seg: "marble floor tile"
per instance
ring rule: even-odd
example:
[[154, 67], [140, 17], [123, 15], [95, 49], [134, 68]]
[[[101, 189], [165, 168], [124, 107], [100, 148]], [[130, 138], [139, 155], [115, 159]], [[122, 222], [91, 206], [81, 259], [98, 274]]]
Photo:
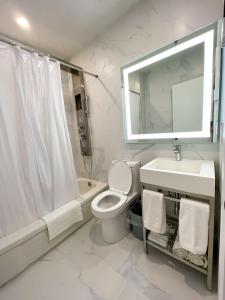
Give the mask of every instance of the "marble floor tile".
[[114, 249], [108, 253], [109, 254], [105, 256], [104, 261], [117, 271], [124, 263], [130, 254], [123, 250], [118, 247], [114, 247], [116, 248]]
[[94, 290], [96, 294], [104, 298], [105, 299], [118, 299], [119, 296], [122, 292], [126, 285], [126, 280], [103, 261], [98, 264], [81, 273], [80, 277], [82, 281], [83, 282]]
[[100, 222], [94, 218], [65, 240], [46, 255], [0, 289], [0, 300], [94, 300], [187, 300], [191, 299], [196, 300], [217, 300], [217, 294], [208, 292], [206, 288], [206, 283], [205, 276], [169, 258], [163, 254], [153, 249], [146, 255], [143, 251], [143, 242], [135, 239], [131, 233], [121, 241], [115, 244], [108, 244], [103, 241], [101, 230]]
[[74, 299], [74, 294], [80, 293], [89, 299], [91, 299], [91, 293], [83, 283], [78, 279], [79, 273], [79, 269], [73, 269], [67, 260], [63, 260], [57, 261], [41, 261], [36, 263], [29, 268], [8, 284], [1, 288], [0, 293], [0, 300], [25, 300], [66, 299], [70, 300]]
[[93, 226], [91, 232], [91, 236], [89, 237], [93, 240], [93, 244], [92, 251], [107, 263], [113, 268], [117, 271], [122, 264], [123, 264], [130, 254], [134, 248], [138, 245], [139, 241], [138, 240], [134, 238], [132, 234], [129, 234], [126, 238], [119, 242], [115, 244], [108, 244], [103, 241], [103, 239], [101, 231], [100, 223], [98, 220]]
[[154, 249], [151, 249], [149, 255], [142, 255], [137, 265], [137, 270], [143, 274], [150, 282], [159, 288], [171, 295], [173, 295], [172, 299], [177, 300], [181, 299], [184, 300], [194, 299], [195, 300], [205, 299], [216, 300], [218, 296], [214, 293], [209, 292], [206, 288], [206, 276], [188, 267], [161, 253]]
[[132, 286], [131, 284], [127, 283], [125, 288], [123, 290], [118, 299], [119, 300], [129, 299], [130, 300], [147, 300], [150, 298], [144, 294], [139, 290]]
[[172, 296], [168, 293], [160, 288], [161, 287], [155, 285], [149, 280], [148, 279], [142, 271], [138, 269], [138, 265], [141, 258], [141, 257], [145, 255], [144, 253], [143, 255], [143, 248], [141, 244], [141, 247], [137, 247], [130, 255], [124, 264], [120, 267], [119, 272], [126, 280], [130, 288], [132, 286], [137, 292], [138, 290], [138, 295], [142, 295], [140, 296], [145, 297], [148, 299], [167, 300], [172, 300]]

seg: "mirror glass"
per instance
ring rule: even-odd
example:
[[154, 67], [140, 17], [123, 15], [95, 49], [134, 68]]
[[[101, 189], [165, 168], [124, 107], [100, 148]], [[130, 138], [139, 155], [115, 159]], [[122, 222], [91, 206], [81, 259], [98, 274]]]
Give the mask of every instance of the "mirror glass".
[[124, 108], [126, 139], [131, 140], [182, 138], [205, 138], [210, 137], [210, 124], [211, 118], [213, 69], [214, 51], [214, 30], [212, 29], [201, 34], [177, 43], [166, 47], [142, 59], [122, 68], [122, 73], [124, 92]]

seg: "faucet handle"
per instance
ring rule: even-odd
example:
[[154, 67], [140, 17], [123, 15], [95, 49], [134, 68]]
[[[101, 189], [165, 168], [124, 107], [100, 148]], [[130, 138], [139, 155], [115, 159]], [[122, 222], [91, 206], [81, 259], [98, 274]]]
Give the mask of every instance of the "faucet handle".
[[173, 145], [174, 150], [173, 150], [176, 155], [176, 161], [180, 161], [181, 159], [181, 145]]

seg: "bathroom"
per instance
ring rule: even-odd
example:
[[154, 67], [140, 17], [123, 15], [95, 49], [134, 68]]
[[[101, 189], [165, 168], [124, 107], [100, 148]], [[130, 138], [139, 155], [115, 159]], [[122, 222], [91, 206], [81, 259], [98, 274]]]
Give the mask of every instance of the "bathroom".
[[[222, 0], [103, 0], [54, 1], [2, 0], [0, 4], [0, 137], [1, 181], [0, 215], [0, 300], [81, 299], [149, 299], [153, 300], [202, 299], [225, 300], [225, 283], [224, 194], [225, 190], [224, 173], [224, 94], [223, 28], [224, 4]], [[197, 197], [206, 209], [208, 231], [205, 237], [204, 264], [199, 267], [188, 259], [180, 257], [163, 246], [148, 240], [151, 230], [147, 228], [156, 215], [157, 211], [149, 212], [145, 199], [152, 196], [155, 192], [166, 212], [181, 220], [182, 211], [180, 202], [183, 198], [190, 203]], [[205, 95], [196, 118], [197, 108], [190, 113], [177, 103], [179, 121], [183, 121], [188, 128], [183, 137], [181, 131], [175, 132], [175, 109], [169, 102], [159, 103], [159, 113], [155, 110], [159, 93], [167, 91], [169, 86], [153, 89], [150, 99], [155, 103], [154, 110], [132, 107], [127, 82], [132, 86], [134, 100], [143, 92], [141, 84], [136, 84], [140, 62], [150, 69], [157, 68], [157, 59], [152, 67], [150, 59], [165, 55], [169, 65], [159, 65], [170, 72], [161, 72], [159, 83], [178, 74], [182, 83], [192, 84], [192, 88], [185, 87], [181, 97], [186, 100], [193, 89]], [[42, 91], [53, 94], [39, 99], [36, 79], [46, 75], [46, 67], [53, 73]], [[204, 77], [211, 65], [211, 71], [208, 83], [204, 83], [204, 88], [211, 88], [208, 93], [193, 86], [192, 78], [202, 79], [203, 71], [199, 73], [199, 68], [204, 68]], [[36, 185], [38, 195], [32, 193], [32, 183], [41, 182], [35, 174], [37, 160], [40, 164], [44, 186]], [[178, 97], [180, 85], [175, 81], [170, 90], [174, 101]], [[193, 174], [192, 168], [198, 169], [201, 163], [208, 172], [202, 176]], [[33, 69], [37, 62], [45, 67], [33, 71], [29, 67], [29, 59], [33, 59]], [[199, 119], [205, 125], [204, 130], [191, 130]], [[10, 92], [12, 84], [19, 87], [19, 94], [5, 95]], [[55, 185], [48, 181], [49, 168], [54, 174]], [[199, 233], [204, 226], [204, 216], [199, 215]], [[170, 224], [170, 230], [181, 234], [181, 224], [175, 228]], [[37, 208], [30, 217], [31, 206], [26, 206], [26, 201]], [[187, 231], [191, 232], [192, 219], [189, 215]], [[24, 176], [21, 185], [16, 185], [17, 176]], [[14, 118], [8, 117], [17, 101]], [[131, 214], [135, 204], [139, 208], [136, 216]], [[21, 134], [32, 128], [36, 130], [31, 135]], [[167, 172], [160, 171], [160, 164], [166, 164]], [[45, 142], [42, 150], [38, 139], [40, 136]], [[129, 68], [133, 69], [137, 77], [129, 75]], [[141, 111], [143, 119], [134, 124]], [[167, 53], [168, 49], [175, 49], [172, 57]], [[141, 138], [134, 138], [141, 127]], [[20, 188], [24, 189], [23, 199], [19, 196]], [[191, 244], [184, 253], [189, 257]], [[147, 79], [157, 81], [157, 71], [155, 76]], [[117, 202], [120, 187], [123, 194]], [[178, 69], [178, 59], [181, 64], [182, 70]], [[186, 77], [189, 70], [193, 78]], [[147, 127], [151, 127], [152, 132], [146, 132]], [[13, 81], [15, 73], [19, 81]], [[193, 231], [190, 239], [198, 233]], [[48, 131], [51, 143], [46, 137]], [[128, 118], [130, 108], [132, 117]]]

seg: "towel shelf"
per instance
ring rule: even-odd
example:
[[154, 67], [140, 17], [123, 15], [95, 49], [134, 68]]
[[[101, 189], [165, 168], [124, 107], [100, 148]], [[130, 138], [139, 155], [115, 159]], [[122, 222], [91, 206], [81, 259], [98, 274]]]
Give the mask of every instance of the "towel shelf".
[[179, 203], [181, 198], [179, 194], [180, 193], [172, 193], [172, 194], [176, 196], [176, 197], [171, 196], [171, 193], [170, 192], [160, 189], [157, 189], [157, 191], [165, 195], [163, 196], [165, 200], [173, 201], [174, 202]]
[[[208, 248], [207, 257], [208, 265], [207, 269], [202, 268], [194, 264], [189, 261], [179, 257], [174, 254], [171, 250], [167, 248], [163, 248], [163, 247], [147, 239], [147, 235], [148, 231], [143, 224], [144, 249], [147, 254], [150, 247], [152, 247], [187, 265], [200, 272], [207, 276], [207, 286], [208, 290], [212, 291], [212, 286], [213, 264], [213, 258], [214, 236], [214, 226], [215, 204], [215, 197], [204, 197], [199, 195], [188, 193], [185, 194], [181, 191], [174, 191], [176, 190], [171, 191], [166, 189], [159, 186], [152, 185], [146, 184], [142, 184], [142, 189], [149, 189], [155, 191], [160, 192], [164, 194], [164, 199], [170, 201], [175, 202], [176, 211], [175, 215], [178, 215], [179, 211], [179, 207], [180, 199], [183, 198], [204, 202], [209, 204], [210, 209], [209, 218], [209, 229]], [[174, 220], [177, 221], [179, 220]]]
[[168, 248], [163, 248], [162, 246], [158, 245], [151, 241], [147, 240], [146, 241], [147, 245], [148, 245], [162, 252], [179, 261], [189, 266], [206, 275], [207, 275], [208, 272], [207, 269], [204, 269], [198, 266], [193, 264], [187, 260], [181, 258], [172, 253]]

